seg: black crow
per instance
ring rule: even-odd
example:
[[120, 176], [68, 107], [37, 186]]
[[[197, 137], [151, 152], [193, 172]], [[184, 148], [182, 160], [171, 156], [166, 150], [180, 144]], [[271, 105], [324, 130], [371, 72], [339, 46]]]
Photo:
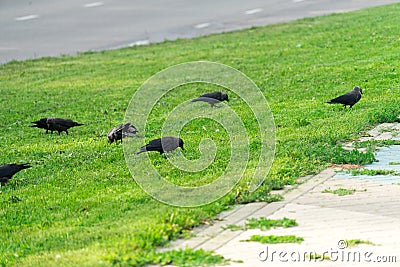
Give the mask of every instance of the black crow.
[[47, 118], [47, 121], [46, 121], [48, 128], [48, 130], [53, 131], [58, 131], [59, 136], [61, 132], [65, 131], [68, 136], [68, 129], [75, 126], [79, 126], [84, 125], [68, 119], [56, 118]]
[[[41, 128], [46, 130], [46, 133], [48, 133], [49, 129], [47, 123], [47, 118], [43, 118], [37, 121], [31, 122], [31, 123], [35, 124], [30, 126], [30, 127], [34, 127]], [[53, 132], [52, 130], [51, 132]]]
[[135, 136], [138, 131], [132, 124], [128, 122], [129, 123], [122, 124], [115, 127], [109, 131], [107, 135], [109, 143], [113, 143], [113, 142], [117, 143], [117, 140], [120, 140], [122, 143], [122, 138], [128, 136]]
[[157, 151], [161, 154], [172, 151], [180, 147], [184, 150], [183, 146], [184, 144], [183, 140], [180, 138], [168, 136], [164, 137], [152, 140], [146, 145], [141, 147], [139, 151], [134, 154], [139, 154], [144, 152], [153, 151]]
[[224, 92], [214, 92], [212, 93], [207, 93], [200, 96], [201, 97], [205, 97], [212, 98], [216, 99], [220, 101], [225, 101], [229, 102], [229, 100], [228, 95]]
[[192, 100], [192, 102], [198, 102], [200, 101], [208, 103], [213, 107], [216, 104], [222, 101], [228, 101], [229, 103], [229, 99], [227, 94], [223, 92], [212, 92], [214, 93], [210, 93], [204, 94], [199, 97]]
[[22, 170], [28, 168], [32, 167], [31, 166], [27, 164], [9, 164], [1, 166], [0, 167], [0, 182], [3, 187], [10, 179], [11, 179], [13, 175]]
[[356, 86], [353, 90], [345, 94], [335, 98], [327, 102], [329, 104], [342, 104], [345, 108], [348, 104], [350, 107], [350, 108], [360, 100], [362, 96], [362, 90], [361, 88]]

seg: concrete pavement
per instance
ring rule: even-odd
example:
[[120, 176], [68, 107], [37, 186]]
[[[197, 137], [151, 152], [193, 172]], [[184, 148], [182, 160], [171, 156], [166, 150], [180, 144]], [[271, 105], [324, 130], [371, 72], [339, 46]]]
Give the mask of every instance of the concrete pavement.
[[[211, 250], [233, 261], [228, 266], [400, 266], [400, 176], [394, 176], [391, 183], [384, 182], [377, 176], [371, 176], [368, 180], [347, 177], [343, 177], [335, 172], [340, 169], [328, 169], [313, 177], [304, 177], [296, 187], [288, 187], [280, 192], [284, 197], [284, 201], [271, 203], [254, 203], [238, 206], [232, 210], [222, 213], [213, 225], [196, 229], [196, 237], [186, 240], [178, 240], [167, 249], [189, 248]], [[265, 231], [258, 230], [234, 231], [223, 228], [230, 224], [244, 225], [247, 218], [258, 218], [263, 217], [274, 219], [281, 219], [285, 217], [296, 220], [299, 226], [288, 228], [278, 228]], [[305, 239], [301, 244], [262, 244], [255, 242], [241, 242], [255, 235], [295, 235]], [[342, 196], [322, 191], [329, 190], [334, 190], [339, 188], [354, 189], [355, 193]], [[328, 256], [325, 260], [310, 260], [301, 256], [312, 253]], [[359, 239], [372, 244], [362, 244], [352, 247], [346, 247], [346, 240]], [[388, 138], [395, 138], [394, 129], [400, 125], [396, 124], [385, 125], [386, 132], [393, 133]], [[372, 133], [378, 133], [371, 137], [377, 138], [389, 135], [378, 126]]]

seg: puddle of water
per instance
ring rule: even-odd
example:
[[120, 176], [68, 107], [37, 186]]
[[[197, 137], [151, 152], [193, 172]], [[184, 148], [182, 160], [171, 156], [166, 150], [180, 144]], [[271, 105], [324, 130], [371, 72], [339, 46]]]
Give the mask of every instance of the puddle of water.
[[[400, 173], [400, 145], [394, 145], [392, 146], [379, 148], [379, 149], [375, 156], [378, 161], [371, 164], [365, 165], [365, 169], [376, 170], [392, 170]], [[360, 180], [367, 180], [380, 183], [391, 184], [400, 184], [400, 176], [388, 175], [376, 175], [372, 176], [368, 175], [358, 175], [354, 176], [350, 173], [340, 172], [333, 177], [338, 178], [344, 178]]]
[[[393, 170], [399, 172], [400, 172], [400, 145], [392, 145], [394, 146], [379, 148], [379, 150], [375, 156], [378, 161], [371, 164], [366, 165], [365, 168], [375, 170]], [[399, 163], [397, 164], [392, 164], [394, 163]]]
[[363, 180], [375, 182], [383, 184], [399, 184], [400, 182], [400, 176], [382, 175], [368, 176], [370, 175], [359, 175], [353, 176], [352, 174], [344, 173], [338, 173], [333, 177], [338, 178], [350, 179], [359, 180]]

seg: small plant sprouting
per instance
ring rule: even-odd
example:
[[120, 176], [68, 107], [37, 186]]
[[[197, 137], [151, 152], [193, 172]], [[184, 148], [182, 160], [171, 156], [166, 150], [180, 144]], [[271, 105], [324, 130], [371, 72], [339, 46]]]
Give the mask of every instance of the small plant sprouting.
[[328, 188], [328, 189], [323, 190], [322, 193], [328, 193], [337, 194], [338, 196], [342, 196], [354, 194], [356, 191], [356, 189], [352, 189], [338, 188], [339, 189], [332, 190]]
[[246, 240], [242, 240], [242, 242], [249, 242], [253, 241], [255, 242], [259, 242], [263, 244], [269, 244], [288, 243], [300, 243], [305, 240], [303, 239], [305, 238], [295, 236], [295, 235], [278, 236], [272, 235], [265, 236], [259, 235], [252, 235], [250, 239]]
[[307, 258], [310, 260], [321, 260], [319, 261], [327, 260], [331, 260], [329, 256], [324, 254], [322, 255], [314, 253], [311, 253], [307, 255]]
[[232, 225], [232, 224], [226, 226], [225, 229], [229, 229], [232, 231], [254, 229], [268, 230], [272, 228], [281, 227], [285, 228], [297, 226], [298, 225], [296, 221], [297, 220], [286, 218], [276, 220], [272, 219], [268, 219], [264, 217], [259, 217], [261, 218], [251, 218], [247, 219], [245, 226]]
[[225, 229], [230, 229], [232, 231], [245, 230], [245, 227], [243, 226], [241, 226], [233, 224], [228, 224], [230, 225], [226, 225], [226, 226], [222, 228]]
[[350, 240], [346, 240], [348, 247], [352, 247], [356, 246], [360, 244], [375, 245], [375, 244], [370, 241], [366, 240], [356, 239], [352, 239]]
[[[380, 175], [400, 175], [400, 173], [395, 171], [396, 170], [381, 170], [363, 169], [353, 169], [351, 170], [350, 170], [346, 173], [350, 173], [354, 176], [359, 175], [367, 175], [371, 176]], [[389, 163], [389, 165], [394, 165], [396, 164]]]

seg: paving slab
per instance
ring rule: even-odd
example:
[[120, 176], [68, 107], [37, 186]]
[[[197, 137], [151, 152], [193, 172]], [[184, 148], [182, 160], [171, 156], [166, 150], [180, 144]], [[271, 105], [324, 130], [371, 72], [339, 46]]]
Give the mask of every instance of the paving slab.
[[[189, 248], [211, 250], [233, 261], [227, 266], [356, 266], [400, 266], [400, 185], [338, 178], [334, 169], [329, 169], [324, 171], [285, 193], [283, 201], [271, 203], [254, 203], [247, 205], [240, 205], [226, 214], [222, 214], [215, 224], [198, 230], [196, 238], [175, 242], [168, 249]], [[256, 229], [244, 231], [232, 231], [223, 227], [230, 224], [244, 225], [247, 218], [258, 218], [265, 217], [272, 219], [280, 219], [285, 217], [297, 220], [298, 226], [289, 228], [280, 228], [263, 231]], [[255, 242], [242, 242], [254, 235], [294, 235], [305, 238], [301, 244], [262, 244]], [[363, 244], [353, 247], [339, 248], [340, 241], [358, 239], [371, 242], [373, 244]], [[333, 190], [338, 188], [355, 189], [353, 194], [342, 196], [322, 192], [326, 189]], [[332, 259], [318, 260], [311, 260], [302, 256], [313, 253], [321, 255], [327, 254]], [[380, 260], [385, 256], [385, 260], [397, 261], [393, 263], [372, 262]], [[356, 258], [347, 259], [348, 254], [352, 257]]]
[[[258, 210], [253, 216], [258, 217], [264, 216], [273, 219], [287, 218], [296, 219], [299, 225], [292, 228], [281, 228], [264, 231], [257, 230], [243, 231], [235, 238], [227, 241], [224, 245], [216, 248], [210, 243], [215, 252], [236, 261], [244, 261], [240, 263], [234, 262], [229, 266], [367, 266], [400, 266], [400, 210], [398, 206], [400, 199], [400, 186], [384, 184], [378, 186], [375, 182], [364, 181], [359, 184], [353, 180], [336, 178], [332, 176], [321, 181], [319, 176], [316, 182], [312, 178], [308, 184], [315, 184], [310, 188], [307, 184], [301, 185], [290, 193], [293, 197], [282, 206], [273, 211], [267, 208]], [[291, 253], [295, 255], [308, 252], [314, 252], [321, 255], [328, 251], [334, 255], [345, 253], [346, 255], [350, 253], [360, 255], [368, 254], [369, 258], [362, 257], [350, 260], [332, 257], [321, 262], [310, 261], [306, 259], [300, 262], [295, 262], [286, 257], [272, 259], [270, 254], [274, 253]], [[305, 238], [303, 244], [273, 244], [265, 245], [254, 242], [240, 242], [250, 238], [252, 234], [265, 235], [294, 235]], [[375, 245], [361, 245], [350, 248], [339, 249], [338, 244], [341, 240], [350, 240], [359, 239], [371, 242]], [[357, 190], [353, 195], [341, 196], [322, 192], [325, 188], [338, 189], [338, 185], [345, 188], [353, 188]], [[387, 263], [367, 262], [379, 260], [374, 256], [395, 256], [397, 263]], [[265, 259], [265, 252], [268, 246], [269, 252], [269, 258]], [[377, 194], [379, 195], [371, 201], [371, 197]], [[207, 248], [207, 244], [203, 244], [202, 248]]]
[[[196, 237], [188, 240], [181, 240], [173, 243], [167, 249], [189, 248], [211, 250], [231, 260], [228, 266], [302, 266], [400, 266], [400, 184], [395, 182], [400, 176], [393, 176], [387, 175], [386, 180], [381, 177], [371, 176], [363, 179], [361, 175], [354, 176], [337, 172], [338, 168], [332, 168], [323, 171], [315, 176], [302, 178], [299, 184], [280, 191], [284, 197], [284, 201], [269, 203], [255, 203], [244, 205], [240, 205], [231, 210], [221, 214], [216, 222], [212, 225], [196, 229]], [[298, 226], [287, 228], [279, 228], [262, 231], [258, 229], [232, 231], [225, 227], [229, 224], [244, 225], [247, 219], [265, 217], [271, 219], [281, 219], [285, 217], [296, 220]], [[256, 242], [245, 242], [253, 235], [295, 235], [305, 240], [300, 244], [263, 244]], [[386, 169], [393, 166], [389, 162], [400, 161], [400, 145], [379, 150], [377, 157], [380, 162], [367, 166], [371, 169]], [[400, 124], [386, 124], [369, 132], [373, 138], [381, 138], [386, 128], [392, 131], [398, 128]], [[354, 190], [349, 194], [340, 196], [331, 192], [340, 188]], [[352, 246], [348, 246], [348, 240], [358, 239], [368, 243]], [[325, 255], [325, 259], [312, 259], [311, 255]]]

